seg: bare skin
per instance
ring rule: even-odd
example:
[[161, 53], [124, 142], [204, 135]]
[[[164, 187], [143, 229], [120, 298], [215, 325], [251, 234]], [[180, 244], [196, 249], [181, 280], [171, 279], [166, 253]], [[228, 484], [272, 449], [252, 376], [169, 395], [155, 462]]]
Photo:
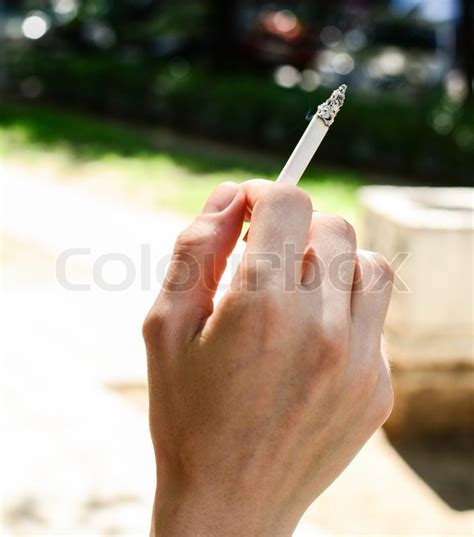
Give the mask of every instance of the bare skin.
[[[301, 189], [257, 179], [243, 184], [223, 183], [212, 193], [201, 215], [178, 239], [166, 281], [143, 326], [148, 358], [151, 432], [157, 460], [157, 485], [151, 533], [158, 537], [290, 537], [305, 510], [344, 469], [368, 439], [388, 419], [393, 403], [389, 369], [381, 347], [381, 333], [390, 297], [393, 274], [387, 262], [377, 254], [357, 252], [355, 234], [350, 225], [338, 217], [312, 212], [311, 200]], [[251, 225], [244, 257], [232, 284], [215, 309], [213, 305], [214, 292], [246, 218], [251, 212]], [[290, 250], [305, 253], [296, 263], [289, 260]]]

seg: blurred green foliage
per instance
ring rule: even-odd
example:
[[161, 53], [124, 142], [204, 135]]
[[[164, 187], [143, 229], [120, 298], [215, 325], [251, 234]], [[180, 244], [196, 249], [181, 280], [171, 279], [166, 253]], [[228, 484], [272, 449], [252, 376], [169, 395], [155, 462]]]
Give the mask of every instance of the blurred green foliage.
[[[283, 89], [254, 74], [217, 74], [192, 65], [185, 60], [153, 60], [145, 56], [128, 60], [103, 55], [88, 56], [70, 52], [38, 49], [25, 51], [19, 50], [9, 55], [9, 71], [12, 79], [21, 81], [33, 77], [41, 82], [42, 98], [74, 107], [154, 124], [167, 125], [188, 133], [201, 134], [247, 146], [290, 152], [305, 127], [305, 113], [328, 97], [328, 91], [319, 89], [311, 94], [298, 89]], [[375, 98], [370, 94], [356, 94], [349, 91], [347, 103], [317, 155], [325, 162], [386, 173], [427, 183], [466, 184], [471, 181], [474, 167], [474, 106], [456, 106], [439, 93], [424, 93], [401, 96], [393, 93], [379, 94]]]
[[[10, 158], [17, 164], [32, 165], [37, 172], [44, 165], [50, 175], [55, 175], [52, 171], [56, 166], [60, 171], [59, 176], [86, 180], [92, 177], [115, 183], [114, 188], [126, 190], [132, 197], [137, 194], [143, 198], [143, 191], [150, 205], [194, 216], [202, 207], [211, 189], [220, 182], [227, 180], [241, 181], [257, 177], [274, 179], [283, 165], [282, 159], [247, 151], [243, 151], [213, 143], [200, 142], [194, 137], [177, 137], [168, 131], [152, 129], [146, 131], [119, 123], [24, 103], [0, 103], [0, 157], [6, 161]], [[312, 196], [314, 205], [320, 210], [340, 214], [353, 222], [357, 219], [357, 190], [364, 182], [359, 174], [347, 171], [322, 169], [314, 165], [307, 172], [301, 186]]]

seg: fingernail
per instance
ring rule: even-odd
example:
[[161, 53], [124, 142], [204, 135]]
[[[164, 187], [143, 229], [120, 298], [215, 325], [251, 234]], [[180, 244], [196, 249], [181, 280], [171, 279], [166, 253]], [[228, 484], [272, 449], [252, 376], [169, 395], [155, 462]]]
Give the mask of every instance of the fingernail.
[[217, 213], [223, 211], [227, 207], [228, 207], [235, 197], [238, 191], [238, 187], [236, 183], [230, 182], [226, 182], [217, 186], [208, 199], [203, 209], [202, 213]]

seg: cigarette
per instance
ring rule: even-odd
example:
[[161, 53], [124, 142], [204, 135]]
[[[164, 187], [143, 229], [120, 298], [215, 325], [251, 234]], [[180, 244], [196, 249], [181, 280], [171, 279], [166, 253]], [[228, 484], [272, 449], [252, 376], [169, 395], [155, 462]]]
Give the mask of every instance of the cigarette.
[[316, 112], [281, 172], [276, 182], [297, 185], [310, 162], [328, 131], [330, 126], [333, 124], [336, 116], [344, 104], [347, 85], [342, 85], [333, 92], [330, 98], [318, 107]]
[[[277, 182], [297, 185], [310, 162], [328, 131], [330, 126], [333, 124], [336, 116], [344, 104], [347, 86], [344, 84], [334, 91], [328, 100], [318, 106], [317, 111], [299, 141], [277, 179]], [[243, 241], [247, 242], [249, 228], [243, 237]], [[247, 207], [249, 213], [251, 214], [251, 209]]]

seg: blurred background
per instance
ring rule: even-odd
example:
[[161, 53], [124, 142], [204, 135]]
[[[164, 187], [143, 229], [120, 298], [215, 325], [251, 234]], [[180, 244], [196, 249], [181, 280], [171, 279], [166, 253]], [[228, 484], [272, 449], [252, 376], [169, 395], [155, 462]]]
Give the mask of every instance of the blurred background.
[[[396, 290], [386, 329], [392, 360], [397, 404], [385, 431], [375, 436], [335, 485], [310, 509], [299, 530], [301, 535], [360, 534], [472, 535], [474, 491], [473, 442], [473, 299], [474, 59], [474, 3], [470, 0], [307, 0], [279, 2], [244, 0], [0, 0], [0, 144], [2, 191], [2, 325], [6, 328], [2, 343], [0, 529], [7, 535], [26, 533], [147, 534], [153, 487], [153, 461], [147, 433], [145, 360], [140, 332], [141, 322], [158, 289], [160, 277], [177, 234], [201, 208], [211, 189], [221, 181], [277, 176], [315, 109], [342, 82], [349, 86], [346, 103], [301, 182], [317, 209], [339, 213], [356, 226], [362, 246], [383, 252], [397, 271]], [[238, 260], [241, 244], [229, 266], [228, 279]]]

